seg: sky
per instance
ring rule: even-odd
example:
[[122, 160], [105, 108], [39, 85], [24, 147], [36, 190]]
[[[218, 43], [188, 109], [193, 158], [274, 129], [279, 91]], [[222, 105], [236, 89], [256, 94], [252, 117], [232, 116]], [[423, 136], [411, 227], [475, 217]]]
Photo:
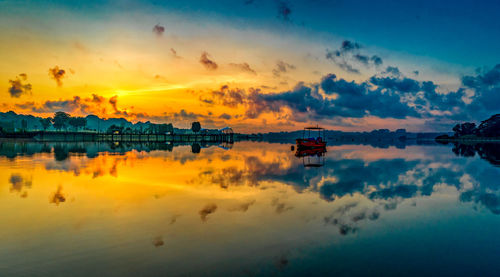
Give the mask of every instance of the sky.
[[465, 121], [479, 122], [500, 111], [500, 51], [500, 22], [496, 19], [500, 3], [464, 1], [340, 1], [312, 0], [308, 1], [276, 0], [166, 1], [0, 1], [0, 110], [45, 117], [61, 110], [76, 116], [94, 114], [106, 118], [123, 117], [132, 121], [171, 122], [177, 127], [189, 127], [191, 122], [199, 120], [204, 128], [218, 128], [229, 126], [241, 133], [296, 130], [311, 124], [317, 124], [330, 129], [356, 131], [405, 128], [409, 131], [449, 131], [454, 124]]

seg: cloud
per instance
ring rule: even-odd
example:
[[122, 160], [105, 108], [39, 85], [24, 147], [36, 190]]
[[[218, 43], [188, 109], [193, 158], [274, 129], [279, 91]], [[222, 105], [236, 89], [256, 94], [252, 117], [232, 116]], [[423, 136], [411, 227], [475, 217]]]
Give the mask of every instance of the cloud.
[[288, 1], [277, 1], [277, 13], [278, 11], [277, 17], [282, 20], [286, 22], [290, 22], [291, 21], [290, 16], [292, 12], [290, 5]]
[[165, 31], [165, 27], [158, 24], [157, 24], [153, 27], [152, 32], [158, 36], [162, 36]]
[[383, 73], [386, 74], [391, 75], [395, 77], [399, 77], [401, 76], [401, 72], [398, 67], [390, 66], [389, 65]]
[[109, 99], [93, 93], [91, 97], [82, 98], [79, 96], [75, 96], [71, 99], [48, 100], [42, 103], [28, 102], [15, 104], [16, 108], [24, 110], [28, 110], [35, 113], [52, 113], [58, 111], [62, 111], [70, 113], [93, 114], [107, 113], [110, 109], [115, 114], [130, 116], [126, 111], [119, 110], [117, 106], [117, 98], [116, 96]]
[[214, 61], [209, 59], [209, 55], [207, 52], [203, 52], [199, 60], [202, 65], [204, 65], [207, 70], [216, 70], [218, 67], [217, 63]]
[[380, 56], [374, 55], [370, 58], [370, 61], [376, 66], [380, 66], [384, 63], [383, 62], [382, 58], [378, 57]]
[[224, 113], [220, 115], [219, 118], [228, 120], [231, 119], [231, 115], [227, 114], [228, 113]]
[[460, 119], [476, 119], [474, 120], [483, 119], [489, 117], [492, 113], [496, 113], [500, 112], [500, 107], [497, 105], [500, 101], [500, 63], [489, 69], [480, 69], [476, 75], [466, 75], [461, 78], [462, 84], [464, 86], [463, 91], [467, 90], [473, 92], [472, 101], [462, 113]]
[[177, 53], [177, 52], [174, 48], [170, 48], [170, 51], [173, 57], [179, 59], [183, 57], [180, 57]]
[[56, 81], [57, 84], [60, 88], [63, 84], [62, 85], [62, 80], [64, 77], [66, 72], [65, 70], [60, 68], [57, 66], [53, 67], [55, 68], [50, 68], [49, 71], [49, 76]]
[[483, 88], [489, 88], [494, 87], [500, 84], [500, 64], [498, 64], [491, 69], [486, 71], [484, 70], [479, 70], [479, 74], [475, 76], [463, 76], [461, 80], [463, 85], [467, 87], [476, 89]]
[[326, 58], [332, 61], [345, 71], [358, 74], [361, 71], [355, 66], [357, 65], [367, 67], [373, 66], [377, 67], [383, 65], [383, 60], [379, 56], [375, 55], [370, 56], [362, 54], [359, 50], [363, 47], [356, 42], [353, 42], [348, 40], [344, 40], [341, 44], [340, 48], [336, 50], [326, 50]]
[[187, 110], [181, 109], [179, 112], [175, 112], [167, 115], [170, 117], [176, 120], [197, 120], [200, 118], [206, 118], [206, 116], [198, 113], [190, 112], [185, 111]]
[[[406, 77], [397, 67], [389, 66], [380, 74], [374, 75], [363, 82], [348, 81], [333, 74], [324, 75], [319, 82], [307, 84], [298, 82], [292, 90], [269, 93], [265, 93], [258, 88], [243, 89], [230, 87], [226, 85], [199, 100], [205, 103], [222, 105], [232, 108], [241, 107], [245, 108], [245, 118], [258, 118], [264, 113], [274, 113], [290, 121], [303, 122], [312, 121], [371, 117], [400, 119], [415, 118], [428, 118], [427, 124], [440, 121], [440, 124], [452, 124], [451, 120], [462, 118], [473, 110], [474, 106], [469, 107], [464, 101], [466, 94], [465, 88], [460, 88], [456, 91], [440, 92], [438, 85], [431, 81], [421, 81]], [[288, 66], [278, 62], [277, 72], [288, 72]], [[346, 43], [342, 47], [346, 49], [357, 49], [357, 45], [353, 43]], [[498, 90], [500, 99], [500, 88], [488, 88], [494, 91]], [[486, 105], [492, 105], [487, 101], [481, 100]], [[496, 95], [486, 98], [492, 101]], [[488, 96], [488, 92], [482, 92], [484, 96]], [[475, 110], [479, 110], [477, 102]]]
[[109, 102], [113, 108], [113, 110], [116, 112], [114, 113], [120, 114], [120, 112], [117, 106], [118, 98], [117, 100], [118, 96], [116, 95], [112, 97], [109, 100]]
[[242, 203], [229, 209], [229, 211], [235, 211], [246, 212], [249, 208], [251, 206], [257, 201], [254, 200], [249, 200], [249, 201]]
[[242, 71], [255, 75], [257, 74], [256, 71], [251, 68], [248, 63], [244, 62], [245, 63], [231, 63], [229, 64], [230, 66]]
[[208, 204], [203, 208], [199, 211], [199, 214], [202, 221], [205, 222], [208, 220], [207, 216], [213, 213], [217, 210], [217, 205], [213, 203], [209, 204]]
[[234, 108], [241, 104], [243, 104], [246, 96], [245, 90], [236, 88], [237, 89], [230, 89], [228, 85], [224, 85], [218, 90], [214, 91], [213, 90], [211, 94], [213, 98], [212, 99], [218, 103], [223, 105], [226, 106]]
[[286, 73], [292, 70], [296, 69], [297, 68], [293, 65], [285, 62], [281, 60], [277, 60], [275, 68], [272, 71], [274, 76], [276, 77], [280, 77], [282, 73]]
[[8, 89], [8, 91], [11, 97], [15, 98], [19, 98], [21, 95], [26, 94], [30, 94], [32, 91], [32, 85], [28, 83], [23, 82], [27, 80], [27, 76], [25, 73], [21, 73], [13, 80], [9, 80], [10, 86]]

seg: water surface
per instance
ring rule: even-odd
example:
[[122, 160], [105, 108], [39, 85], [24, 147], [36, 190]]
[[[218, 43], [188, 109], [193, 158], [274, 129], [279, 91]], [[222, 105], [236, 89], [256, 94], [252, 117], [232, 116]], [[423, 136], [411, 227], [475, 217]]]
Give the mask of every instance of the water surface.
[[[338, 276], [371, 275], [395, 276], [408, 275], [497, 275], [500, 256], [500, 170], [495, 146], [418, 146], [377, 148], [366, 145], [341, 145], [329, 147], [326, 157], [297, 158], [288, 144], [257, 142], [240, 142], [233, 145], [132, 145], [84, 143], [76, 144], [46, 144], [1, 142], [0, 150], [0, 276], [250, 276], [265, 275], [278, 276], [333, 275]], [[305, 167], [309, 163], [318, 163], [321, 167]]]

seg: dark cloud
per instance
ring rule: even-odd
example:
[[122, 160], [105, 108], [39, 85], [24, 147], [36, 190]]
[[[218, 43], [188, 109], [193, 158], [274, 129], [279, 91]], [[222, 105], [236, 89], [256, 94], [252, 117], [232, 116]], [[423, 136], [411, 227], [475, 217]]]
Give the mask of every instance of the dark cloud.
[[383, 65], [383, 59], [376, 55], [369, 56], [361, 53], [360, 50], [363, 47], [359, 44], [348, 40], [344, 40], [338, 50], [326, 50], [326, 58], [332, 61], [344, 70], [349, 72], [358, 74], [361, 71], [355, 66], [357, 65], [367, 67], [373, 66], [377, 67]]
[[381, 59], [379, 56], [375, 55], [373, 55], [370, 59], [372, 63], [376, 66], [381, 66], [383, 63], [382, 57]]
[[174, 48], [170, 48], [170, 51], [174, 58], [178, 58], [179, 59], [183, 57], [180, 57], [177, 53], [177, 52]]
[[157, 24], [153, 27], [152, 32], [158, 36], [162, 36], [165, 31], [165, 27], [158, 24]]
[[[431, 81], [420, 81], [406, 77], [397, 67], [389, 66], [380, 74], [374, 75], [364, 82], [347, 81], [332, 74], [327, 74], [317, 83], [306, 84], [299, 82], [292, 90], [272, 93], [265, 93], [257, 88], [244, 89], [230, 88], [226, 85], [219, 90], [212, 92], [207, 98], [200, 98], [200, 101], [211, 104], [219, 104], [233, 108], [240, 106], [245, 108], [245, 118], [257, 118], [263, 113], [276, 113], [287, 111], [287, 119], [299, 122], [305, 122], [309, 120], [319, 120], [339, 118], [362, 118], [366, 116], [375, 116], [381, 118], [387, 118], [404, 119], [408, 117], [423, 118], [430, 118], [429, 123], [440, 120], [441, 124], [452, 124], [451, 119], [455, 120], [470, 112], [474, 107], [477, 112], [482, 105], [493, 110], [496, 96], [500, 98], [500, 94], [490, 95], [494, 92], [484, 91], [480, 92], [482, 104], [478, 101], [468, 106], [464, 101], [466, 94], [465, 89], [461, 88], [456, 91], [438, 92], [439, 86]], [[279, 63], [276, 72], [286, 72], [289, 68], [283, 63]], [[342, 47], [348, 49], [356, 49], [357, 45], [347, 44]], [[488, 90], [497, 91], [496, 87]]]
[[208, 204], [203, 208], [199, 211], [199, 214], [202, 221], [205, 222], [208, 220], [207, 216], [213, 213], [217, 210], [217, 205], [213, 203], [209, 204]]
[[234, 108], [241, 104], [243, 104], [247, 96], [245, 90], [241, 89], [230, 89], [228, 85], [224, 85], [219, 89], [220, 90], [212, 91], [211, 95], [213, 98], [212, 102], [214, 101], [225, 106], [226, 106]]
[[231, 63], [229, 64], [230, 66], [242, 71], [255, 75], [257, 74], [256, 71], [251, 68], [248, 63], [244, 62], [245, 63]]
[[459, 119], [466, 120], [474, 120], [483, 119], [489, 117], [492, 113], [496, 113], [500, 112], [500, 107], [496, 104], [500, 102], [500, 64], [498, 64], [490, 69], [481, 69], [476, 72], [478, 72], [475, 76], [471, 75], [463, 76], [461, 80], [465, 89], [473, 91], [472, 101], [463, 112]]
[[114, 96], [109, 99], [109, 103], [110, 103], [112, 107], [115, 112], [115, 114], [120, 114], [120, 112], [117, 106], [118, 100], [118, 96], [116, 95]]
[[405, 92], [415, 93], [421, 90], [420, 83], [414, 79], [406, 78], [384, 77], [378, 77], [374, 76], [370, 78], [370, 82], [375, 85], [384, 88], [400, 92], [407, 93]]
[[[349, 82], [343, 79], [339, 79], [332, 73], [322, 78], [320, 83], [307, 86], [303, 83], [298, 83], [293, 90], [276, 93], [263, 93], [258, 89], [249, 89], [248, 92], [242, 89], [231, 89], [227, 86], [223, 86], [219, 91], [214, 91], [210, 101], [234, 108], [240, 105], [246, 106], [245, 117], [250, 118], [255, 118], [266, 112], [279, 112], [287, 107], [291, 112], [291, 119], [296, 120], [305, 117], [316, 120], [335, 117], [348, 117], [359, 118], [369, 115], [377, 116], [383, 118], [391, 118], [421, 117], [417, 109], [404, 101], [404, 92], [418, 90], [418, 88], [409, 87], [405, 80], [393, 79], [373, 79], [380, 87], [373, 90], [371, 83], [361, 83]], [[328, 95], [338, 95], [335, 99], [320, 94], [319, 87]], [[402, 89], [406, 91], [397, 90]]]
[[486, 71], [484, 70], [479, 70], [479, 74], [475, 76], [471, 76], [467, 75], [462, 77], [462, 84], [467, 87], [476, 89], [481, 88], [489, 88], [494, 87], [500, 84], [500, 64], [498, 64], [491, 69]]
[[281, 1], [277, 1], [278, 9], [278, 13], [277, 17], [282, 20], [287, 22], [291, 21], [290, 16], [292, 12], [290, 5], [291, 4], [287, 1], [283, 1], [279, 0]]
[[391, 75], [396, 77], [400, 77], [401, 75], [401, 73], [398, 67], [390, 66], [389, 65], [383, 73]]
[[75, 96], [71, 99], [61, 100], [48, 100], [42, 103], [29, 102], [14, 104], [17, 108], [30, 111], [36, 113], [52, 113], [58, 111], [63, 111], [69, 113], [95, 114], [106, 113], [106, 111], [111, 109], [116, 114], [128, 116], [134, 115], [118, 109], [117, 102], [118, 101], [116, 96], [109, 99], [93, 93], [91, 97], [82, 98], [78, 96]]
[[176, 113], [169, 114], [169, 117], [174, 119], [177, 120], [197, 120], [200, 118], [205, 118], [206, 116], [204, 115], [192, 112], [187, 112], [186, 110], [182, 109], [178, 112], [174, 112]]
[[358, 50], [361, 48], [361, 45], [355, 42], [347, 41], [349, 40], [344, 40], [341, 45], [340, 50], [342, 52], [349, 52], [353, 51]]
[[233, 207], [229, 208], [229, 211], [235, 211], [246, 212], [249, 208], [251, 206], [257, 201], [253, 200], [249, 200], [249, 201], [239, 204]]
[[209, 58], [209, 54], [207, 52], [203, 52], [199, 60], [202, 65], [204, 65], [207, 70], [216, 70], [218, 67], [217, 63]]
[[368, 66], [370, 59], [368, 56], [363, 55], [359, 54], [356, 54], [352, 57], [354, 57], [354, 59], [363, 64], [366, 66]]
[[281, 75], [281, 74], [289, 72], [291, 70], [293, 70], [297, 68], [293, 65], [285, 62], [281, 60], [277, 60], [275, 68], [272, 71], [274, 76], [276, 77], [280, 77]]
[[64, 77], [66, 72], [65, 70], [60, 68], [57, 66], [53, 67], [55, 68], [50, 68], [49, 71], [49, 76], [56, 81], [57, 85], [60, 87], [63, 85], [62, 80]]
[[227, 114], [228, 113], [224, 113], [220, 115], [219, 118], [228, 120], [232, 118], [231, 115]]
[[8, 91], [11, 97], [18, 98], [22, 95], [25, 94], [30, 94], [32, 90], [32, 85], [24, 82], [27, 80], [27, 76], [25, 73], [21, 73], [13, 80], [9, 80], [10, 86], [8, 89]]

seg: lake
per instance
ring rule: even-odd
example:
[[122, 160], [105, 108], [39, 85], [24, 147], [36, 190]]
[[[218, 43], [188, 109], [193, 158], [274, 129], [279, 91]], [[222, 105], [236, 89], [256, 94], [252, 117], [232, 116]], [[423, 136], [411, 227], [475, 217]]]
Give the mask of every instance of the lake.
[[417, 145], [379, 148], [366, 145], [329, 145], [326, 155], [297, 157], [289, 144], [258, 142], [238, 142], [232, 145], [133, 145], [86, 143], [26, 143], [0, 142], [0, 276], [343, 276], [460, 275], [498, 276], [500, 253], [500, 156], [497, 145]]

